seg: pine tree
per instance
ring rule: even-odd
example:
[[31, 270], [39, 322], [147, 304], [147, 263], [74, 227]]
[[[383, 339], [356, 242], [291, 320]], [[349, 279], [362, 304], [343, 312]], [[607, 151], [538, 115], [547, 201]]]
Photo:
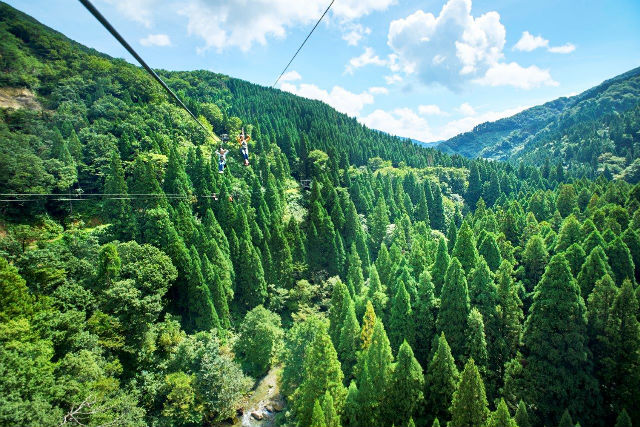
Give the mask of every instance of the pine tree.
[[313, 270], [318, 271], [326, 270], [329, 275], [337, 275], [340, 271], [340, 259], [339, 249], [336, 240], [336, 230], [325, 208], [317, 200], [312, 202], [309, 211], [309, 225], [307, 235], [308, 240], [307, 249], [308, 250], [307, 257], [309, 265]]
[[227, 285], [219, 276], [220, 273], [216, 274], [214, 269], [206, 254], [203, 256], [202, 269], [203, 277], [209, 288], [215, 310], [219, 318], [221, 326], [225, 329], [229, 329], [231, 325], [230, 322], [230, 316], [227, 297]]
[[596, 229], [587, 236], [583, 243], [583, 248], [587, 254], [591, 253], [595, 247], [599, 246], [603, 248], [606, 248], [606, 243], [600, 232]]
[[[306, 354], [304, 365], [304, 379], [292, 397], [293, 409], [299, 426], [309, 426], [312, 422], [314, 407], [327, 391], [331, 394], [336, 412], [341, 413], [347, 391], [343, 385], [343, 375], [337, 355], [328, 333], [323, 330], [316, 334]], [[326, 423], [324, 414], [322, 420]]]
[[427, 203], [426, 194], [425, 196], [424, 188], [421, 188], [419, 192], [419, 197], [418, 202], [415, 208], [414, 215], [414, 219], [417, 221], [423, 221], [427, 224], [429, 224], [429, 209]]
[[584, 251], [581, 245], [577, 243], [573, 243], [564, 253], [565, 257], [568, 262], [573, 276], [577, 277], [585, 260], [586, 256]]
[[486, 203], [488, 207], [492, 207], [501, 195], [500, 185], [497, 173], [495, 170], [492, 170], [490, 174], [490, 178], [488, 183], [484, 185], [482, 197]]
[[625, 279], [634, 280], [635, 274], [634, 269], [635, 269], [629, 249], [619, 236], [606, 247], [606, 252], [611, 269], [613, 271], [615, 282], [620, 287]]
[[558, 426], [559, 427], [574, 427], [574, 424], [571, 417], [569, 412], [566, 408], [559, 421]]
[[[561, 253], [551, 259], [543, 277], [536, 288], [529, 316], [526, 322], [523, 337], [523, 353], [526, 363], [523, 368], [524, 389], [521, 396], [537, 406], [537, 415], [543, 423], [553, 423], [567, 407], [583, 414], [585, 421], [591, 421], [594, 409], [589, 406], [595, 402], [596, 382], [592, 375], [592, 367], [587, 348], [586, 322], [586, 310], [578, 287], [571, 274], [568, 263]], [[563, 327], [559, 330], [557, 322], [562, 322]]]
[[581, 227], [578, 221], [574, 215], [569, 215], [563, 222], [558, 236], [556, 242], [557, 242], [555, 248], [556, 253], [566, 250], [570, 246], [575, 243], [580, 243], [582, 240], [582, 236]]
[[482, 241], [478, 250], [479, 255], [483, 256], [492, 272], [495, 272], [500, 266], [502, 259], [498, 245], [492, 233], [488, 233], [486, 237]]
[[220, 324], [219, 319], [214, 307], [208, 286], [205, 284], [201, 264], [200, 257], [195, 247], [191, 246], [189, 255], [191, 260], [191, 271], [188, 280], [187, 300], [188, 318], [189, 321], [187, 329], [191, 331], [207, 331], [216, 328], [220, 328]]
[[320, 404], [317, 399], [314, 402], [311, 420], [309, 426], [312, 427], [327, 427], [325, 415]]
[[269, 247], [272, 259], [272, 265], [274, 280], [280, 287], [289, 288], [292, 286], [293, 261], [290, 249], [279, 219], [275, 219], [270, 227], [271, 237]]
[[5, 322], [24, 316], [29, 316], [33, 311], [33, 306], [34, 300], [30, 293], [25, 281], [19, 274], [17, 268], [9, 264], [5, 258], [0, 257], [0, 321]]
[[432, 352], [432, 344], [436, 336], [436, 322], [438, 306], [438, 302], [435, 296], [435, 290], [429, 272], [426, 270], [421, 273], [418, 285], [418, 297], [413, 310], [413, 322], [415, 329], [415, 337], [416, 357], [422, 366], [427, 366]]
[[390, 224], [389, 215], [389, 211], [383, 197], [379, 197], [375, 207], [371, 215], [369, 228], [371, 239], [371, 253], [377, 254], [378, 250], [380, 247], [386, 234], [388, 225]]
[[413, 322], [413, 316], [410, 297], [405, 288], [404, 284], [401, 280], [392, 302], [390, 321], [389, 325], [390, 329], [389, 333], [391, 345], [393, 349], [398, 349], [401, 343], [405, 340], [411, 343], [414, 342], [415, 330], [415, 326]]
[[533, 427], [529, 419], [528, 413], [526, 407], [526, 406], [522, 400], [520, 400], [516, 411], [514, 419], [517, 427]]
[[342, 416], [342, 425], [346, 427], [357, 427], [361, 425], [358, 420], [361, 418], [361, 409], [359, 404], [359, 400], [358, 389], [356, 385], [355, 381], [352, 380], [349, 385]]
[[384, 288], [388, 289], [390, 285], [395, 279], [393, 276], [395, 272], [396, 267], [393, 262], [387, 249], [386, 245], [383, 243], [380, 248], [380, 250], [377, 258], [375, 264], [379, 278], [381, 283]]
[[441, 290], [444, 284], [446, 275], [450, 262], [450, 258], [447, 249], [446, 241], [441, 237], [438, 243], [434, 264], [431, 268], [431, 274], [435, 288], [435, 292], [437, 296], [441, 295]]
[[349, 299], [347, 305], [345, 316], [341, 321], [342, 326], [339, 337], [338, 352], [339, 359], [341, 362], [344, 375], [346, 379], [352, 379], [353, 369], [357, 360], [357, 355], [360, 349], [360, 326], [357, 320], [353, 301]]
[[399, 426], [407, 425], [410, 419], [423, 399], [424, 378], [420, 364], [415, 358], [412, 349], [405, 340], [400, 347], [398, 352], [397, 361], [393, 368], [387, 393], [386, 416], [387, 425], [391, 424]]
[[475, 209], [477, 201], [478, 201], [482, 194], [482, 184], [477, 164], [476, 162], [472, 162], [470, 168], [469, 183], [465, 197], [466, 202], [467, 202], [472, 210]]
[[488, 360], [487, 345], [485, 337], [484, 324], [482, 314], [475, 308], [473, 308], [470, 313], [467, 322], [468, 331], [466, 345], [466, 352], [467, 358], [477, 360], [477, 365], [480, 372], [486, 372], [487, 364]]
[[465, 349], [466, 333], [465, 335], [467, 319], [470, 311], [470, 302], [468, 294], [467, 283], [460, 262], [454, 257], [447, 272], [445, 283], [442, 289], [441, 305], [438, 314], [436, 323], [438, 331], [444, 332], [451, 347], [452, 353], [457, 360], [460, 361]]
[[508, 408], [503, 398], [501, 398], [495, 412], [492, 413], [487, 424], [487, 427], [519, 427], [516, 422], [511, 416]]
[[478, 254], [475, 243], [473, 232], [467, 221], [463, 221], [458, 234], [458, 238], [455, 245], [452, 256], [457, 258], [464, 270], [465, 274], [469, 274], [472, 269], [475, 268], [478, 258]]
[[243, 238], [239, 242], [239, 256], [242, 260], [238, 265], [236, 272], [236, 298], [243, 310], [247, 311], [258, 305], [264, 303], [267, 295], [267, 287], [260, 257], [256, 249], [249, 239]]
[[626, 244], [629, 250], [634, 264], [635, 270], [635, 277], [637, 282], [640, 282], [640, 237], [636, 231], [630, 227], [623, 233], [622, 238], [623, 242]]
[[332, 294], [328, 316], [329, 318], [329, 331], [328, 331], [335, 348], [338, 348], [343, 321], [345, 319], [351, 299], [346, 286], [339, 280], [335, 282]]
[[433, 357], [428, 366], [425, 377], [426, 390], [425, 395], [427, 402], [427, 409], [429, 414], [439, 419], [445, 420], [449, 419], [449, 408], [458, 383], [459, 373], [456, 366], [444, 333], [439, 336], [436, 350]]
[[577, 206], [577, 195], [573, 185], [569, 184], [564, 184], [560, 186], [560, 187], [556, 204], [558, 210], [563, 217], [570, 215]]
[[484, 427], [490, 414], [485, 393], [484, 385], [473, 359], [469, 359], [466, 364], [460, 378], [457, 389], [453, 396], [451, 407], [451, 420], [448, 425], [452, 427]]
[[445, 232], [445, 225], [445, 220], [443, 202], [443, 198], [441, 190], [439, 184], [433, 182], [432, 185], [433, 203], [428, 205], [433, 208], [430, 211], [430, 223], [432, 228]]
[[498, 287], [498, 303], [500, 308], [498, 315], [498, 330], [495, 343], [491, 351], [495, 353], [499, 361], [496, 367], [500, 378], [504, 377], [504, 365], [515, 356], [520, 343], [522, 328], [523, 315], [522, 308], [522, 303], [518, 295], [518, 290], [512, 279], [513, 267], [508, 261], [504, 259], [496, 276]]

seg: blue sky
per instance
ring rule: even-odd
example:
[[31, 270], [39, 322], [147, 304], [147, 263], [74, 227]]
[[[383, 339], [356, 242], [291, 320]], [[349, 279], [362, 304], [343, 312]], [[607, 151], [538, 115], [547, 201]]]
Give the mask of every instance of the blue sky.
[[[304, 96], [322, 100], [373, 128], [428, 142], [448, 138], [479, 123], [507, 116], [534, 105], [579, 92], [640, 65], [640, 2], [636, 0], [539, 0], [535, 1], [489, 0], [335, 0], [334, 6], [289, 69], [279, 88]], [[176, 70], [206, 69], [270, 86], [327, 5], [329, 0], [92, 0], [152, 67]], [[77, 41], [111, 55], [132, 60], [118, 43], [74, 0], [9, 0], [8, 3]]]

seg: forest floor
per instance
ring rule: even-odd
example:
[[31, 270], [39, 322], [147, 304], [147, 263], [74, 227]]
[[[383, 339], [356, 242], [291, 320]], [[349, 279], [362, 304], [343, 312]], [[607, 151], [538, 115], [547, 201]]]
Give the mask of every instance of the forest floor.
[[[282, 366], [274, 366], [269, 371], [266, 376], [262, 378], [245, 403], [242, 416], [238, 417], [232, 427], [276, 427], [275, 419], [278, 411], [282, 411], [284, 404], [284, 398], [281, 396], [277, 379], [281, 372]], [[260, 420], [256, 419], [254, 414], [263, 418]]]

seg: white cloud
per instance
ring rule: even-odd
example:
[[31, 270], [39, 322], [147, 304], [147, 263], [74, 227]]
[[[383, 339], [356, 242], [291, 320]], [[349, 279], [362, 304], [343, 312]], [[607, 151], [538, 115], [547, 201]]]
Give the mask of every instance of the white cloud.
[[522, 51], [528, 52], [532, 51], [538, 48], [545, 47], [545, 48], [549, 46], [549, 41], [540, 36], [534, 36], [527, 31], [524, 31], [520, 39], [512, 49]]
[[571, 43], [567, 43], [561, 46], [553, 47], [549, 47], [548, 51], [553, 53], [566, 54], [573, 52], [576, 48], [574, 44]]
[[476, 111], [475, 110], [469, 103], [465, 102], [458, 107], [458, 111], [465, 116], [472, 116], [476, 115]]
[[367, 91], [357, 94], [349, 91], [339, 86], [334, 86], [329, 92], [313, 84], [302, 83], [298, 86], [290, 83], [284, 83], [279, 87], [283, 90], [301, 96], [322, 101], [328, 104], [337, 110], [351, 116], [358, 116], [366, 104], [371, 104], [375, 101], [373, 95]]
[[345, 27], [344, 32], [342, 36], [343, 40], [347, 41], [347, 44], [351, 46], [357, 46], [360, 41], [367, 35], [371, 34], [371, 29], [360, 24], [350, 24]]
[[385, 95], [389, 93], [388, 89], [384, 87], [373, 87], [369, 88], [368, 92], [374, 95], [380, 94], [384, 94]]
[[426, 84], [438, 83], [453, 89], [458, 89], [465, 80], [484, 72], [503, 57], [502, 51], [505, 43], [505, 29], [500, 20], [500, 15], [496, 12], [489, 12], [477, 17], [471, 16], [471, 0], [449, 0], [443, 7], [438, 16], [419, 10], [405, 18], [392, 21], [389, 28], [388, 44], [396, 55], [405, 73], [416, 73], [419, 79]]
[[146, 38], [140, 39], [140, 43], [144, 46], [161, 46], [159, 47], [171, 46], [171, 41], [169, 36], [165, 34], [149, 34]]
[[511, 86], [523, 89], [530, 89], [542, 86], [558, 86], [558, 83], [552, 79], [549, 70], [541, 69], [534, 65], [525, 68], [514, 62], [509, 63], [500, 63], [496, 64], [488, 70], [484, 76], [473, 81], [476, 83], [487, 86]]
[[297, 71], [294, 70], [284, 73], [280, 79], [280, 82], [294, 81], [302, 79], [301, 75], [297, 72]]
[[546, 48], [548, 52], [554, 53], [567, 54], [573, 52], [575, 49], [575, 45], [569, 43], [559, 46], [549, 46], [549, 40], [545, 39], [541, 36], [534, 36], [527, 31], [524, 31], [520, 39], [513, 48], [515, 50], [530, 52], [538, 48]]
[[[195, 0], [185, 0], [178, 13], [186, 17], [188, 21], [187, 32], [203, 39], [205, 44], [199, 51], [213, 48], [219, 51], [235, 47], [247, 52], [255, 44], [266, 45], [269, 38], [284, 38], [290, 28], [302, 25], [310, 25], [318, 19], [327, 7], [327, 0], [308, 0], [302, 1], [280, 0], [252, 0], [249, 5], [247, 0], [219, 0], [215, 1]], [[330, 12], [331, 17], [335, 18], [347, 32], [347, 42], [357, 43], [367, 30], [363, 28], [359, 33], [359, 29], [348, 25], [352, 21], [372, 12], [386, 9], [395, 0], [342, 0], [335, 3]], [[357, 31], [350, 35], [349, 31]]]
[[433, 104], [428, 104], [430, 105], [419, 105], [418, 108], [418, 112], [423, 115], [445, 115], [445, 114], [437, 105]]
[[402, 82], [403, 80], [402, 76], [401, 76], [397, 74], [394, 74], [390, 76], [384, 76], [385, 80], [388, 85], [390, 85]]
[[425, 142], [433, 140], [433, 135], [426, 120], [418, 115], [412, 110], [408, 108], [399, 108], [391, 111], [386, 111], [377, 109], [368, 115], [357, 119], [362, 123], [370, 128], [377, 129], [395, 135], [416, 139]]
[[137, 22], [148, 28], [150, 28], [152, 24], [152, 11], [158, 2], [157, 0], [102, 0], [115, 7], [117, 11], [132, 21]]
[[345, 73], [352, 74], [355, 69], [363, 67], [367, 65], [374, 65], [383, 66], [387, 65], [387, 61], [379, 57], [371, 47], [366, 47], [364, 51], [360, 56], [354, 57], [350, 59], [348, 64], [345, 69]]

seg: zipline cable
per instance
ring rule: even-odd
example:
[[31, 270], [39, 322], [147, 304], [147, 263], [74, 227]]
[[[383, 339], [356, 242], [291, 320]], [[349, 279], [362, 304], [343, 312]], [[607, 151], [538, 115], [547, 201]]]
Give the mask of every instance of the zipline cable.
[[201, 123], [193, 113], [189, 109], [156, 73], [140, 56], [118, 32], [110, 23], [96, 8], [89, 0], [79, 0], [80, 2], [120, 43], [140, 64], [165, 90], [198, 124], [206, 132], [216, 139], [215, 135]]
[[316, 28], [320, 23], [329, 10], [333, 4], [335, 0], [332, 0], [331, 2], [322, 15], [311, 30], [302, 43], [289, 62], [271, 87], [274, 88], [278, 82], [287, 70], [300, 51], [312, 34]]

